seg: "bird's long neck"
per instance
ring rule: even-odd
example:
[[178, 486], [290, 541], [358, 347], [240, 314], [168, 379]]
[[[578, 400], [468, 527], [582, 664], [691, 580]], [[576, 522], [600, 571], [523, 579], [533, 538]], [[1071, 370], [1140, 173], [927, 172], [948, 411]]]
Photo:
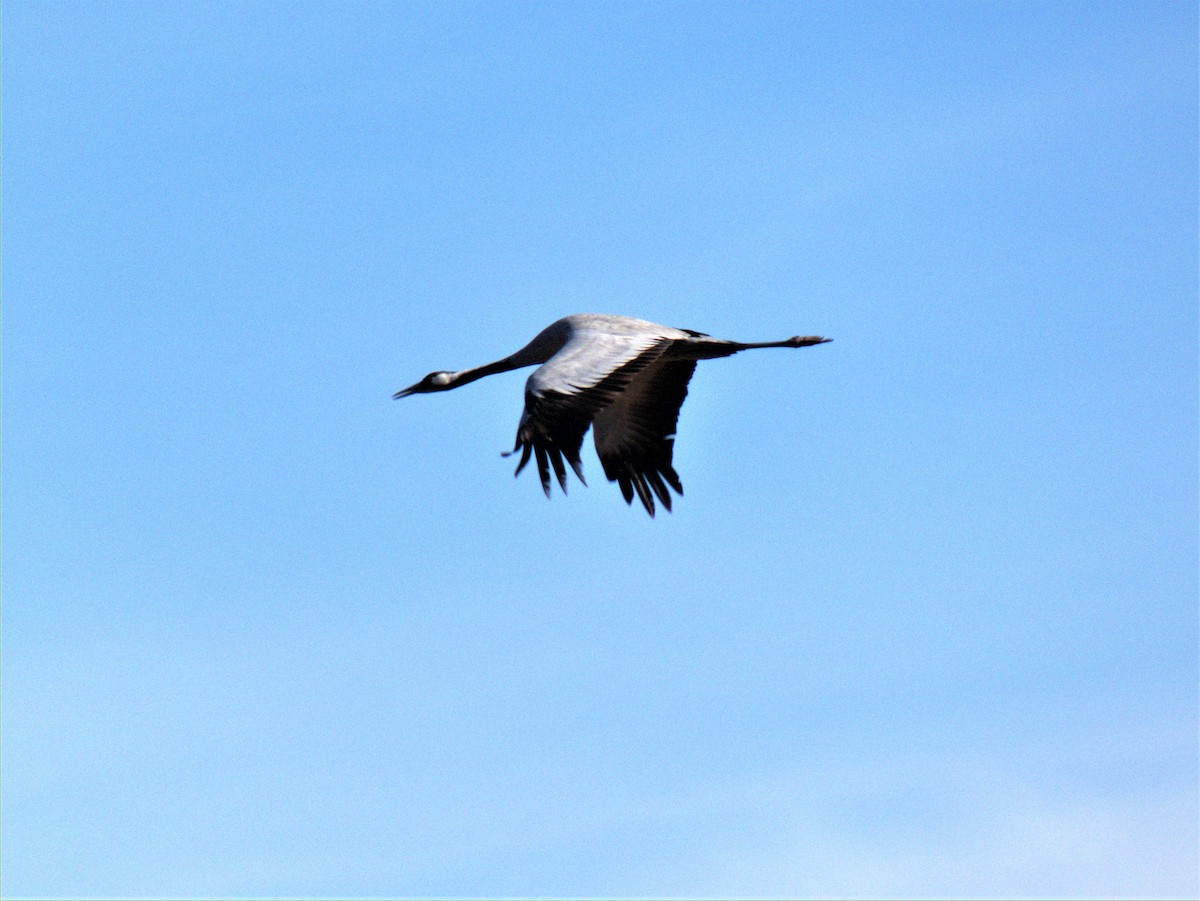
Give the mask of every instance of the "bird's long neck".
[[458, 387], [485, 377], [491, 375], [509, 371], [530, 364], [526, 363], [514, 362], [512, 357], [508, 357], [482, 366], [467, 369], [457, 372], [452, 375], [451, 387]]
[[491, 363], [457, 372], [453, 374], [452, 388], [495, 374], [544, 363], [552, 357], [566, 342], [569, 334], [556, 322], [540, 333], [525, 347], [511, 355]]

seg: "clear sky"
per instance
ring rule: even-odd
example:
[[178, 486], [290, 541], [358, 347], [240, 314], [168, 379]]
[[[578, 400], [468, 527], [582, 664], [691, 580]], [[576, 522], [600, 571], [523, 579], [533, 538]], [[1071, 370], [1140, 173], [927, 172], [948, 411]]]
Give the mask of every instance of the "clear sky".
[[[7, 3], [3, 19], [3, 892], [8, 896], [1196, 896], [1197, 892], [1197, 14], [1193, 3]], [[680, 419], [676, 463], [687, 491], [670, 516], [627, 508], [585, 444], [589, 484], [546, 502], [532, 472], [510, 475], [525, 372], [497, 376], [441, 396], [389, 399], [430, 370], [476, 366], [514, 351], [556, 317], [609, 311], [747, 341], [825, 333], [834, 344], [701, 363]]]

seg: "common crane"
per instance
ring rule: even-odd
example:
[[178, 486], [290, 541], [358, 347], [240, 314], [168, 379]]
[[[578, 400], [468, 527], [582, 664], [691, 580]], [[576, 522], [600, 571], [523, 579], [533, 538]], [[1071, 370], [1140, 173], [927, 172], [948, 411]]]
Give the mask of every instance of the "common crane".
[[714, 338], [701, 332], [668, 327], [633, 318], [601, 314], [575, 314], [553, 322], [520, 351], [489, 364], [459, 371], [437, 371], [392, 396], [396, 399], [416, 394], [446, 391], [493, 374], [538, 364], [525, 385], [525, 403], [513, 449], [502, 456], [522, 452], [514, 475], [518, 475], [534, 454], [545, 495], [551, 497], [551, 467], [564, 493], [568, 490], [564, 458], [586, 486], [579, 454], [586, 431], [592, 426], [596, 449], [607, 480], [617, 482], [628, 505], [636, 493], [651, 518], [655, 512], [655, 496], [669, 512], [672, 500], [667, 486], [682, 496], [682, 484], [672, 464], [674, 439], [679, 412], [697, 361], [718, 358], [755, 348], [812, 346], [832, 340], [818, 336], [794, 337], [778, 342], [742, 343]]

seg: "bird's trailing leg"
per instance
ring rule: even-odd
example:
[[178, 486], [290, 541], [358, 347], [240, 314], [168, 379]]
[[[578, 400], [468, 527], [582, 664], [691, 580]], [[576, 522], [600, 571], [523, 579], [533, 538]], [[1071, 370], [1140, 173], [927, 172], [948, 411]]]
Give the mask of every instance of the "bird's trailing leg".
[[730, 356], [744, 350], [766, 348], [795, 348], [811, 346], [829, 342], [833, 340], [819, 336], [795, 336], [782, 341], [770, 342], [738, 342], [698, 335], [685, 341], [677, 342], [671, 351], [672, 355], [693, 359], [712, 359]]

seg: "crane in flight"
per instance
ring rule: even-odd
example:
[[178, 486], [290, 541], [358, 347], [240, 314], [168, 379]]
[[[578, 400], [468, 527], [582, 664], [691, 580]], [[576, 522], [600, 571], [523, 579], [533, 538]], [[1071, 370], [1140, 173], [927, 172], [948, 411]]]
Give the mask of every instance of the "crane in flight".
[[671, 506], [669, 487], [682, 496], [682, 484], [672, 464], [676, 424], [697, 361], [729, 356], [747, 349], [779, 347], [799, 348], [831, 341], [820, 336], [794, 337], [775, 342], [743, 343], [714, 338], [701, 332], [672, 328], [633, 318], [601, 314], [575, 314], [552, 323], [522, 349], [495, 362], [465, 370], [432, 372], [414, 385], [394, 393], [394, 398], [449, 390], [496, 373], [537, 365], [526, 384], [524, 407], [513, 448], [502, 456], [522, 452], [514, 475], [518, 475], [534, 455], [545, 496], [551, 497], [551, 468], [565, 494], [568, 487], [564, 459], [586, 486], [579, 454], [586, 431], [592, 427], [596, 450], [607, 480], [617, 482], [628, 505], [636, 494], [651, 518], [655, 512], [655, 496], [669, 512]]

